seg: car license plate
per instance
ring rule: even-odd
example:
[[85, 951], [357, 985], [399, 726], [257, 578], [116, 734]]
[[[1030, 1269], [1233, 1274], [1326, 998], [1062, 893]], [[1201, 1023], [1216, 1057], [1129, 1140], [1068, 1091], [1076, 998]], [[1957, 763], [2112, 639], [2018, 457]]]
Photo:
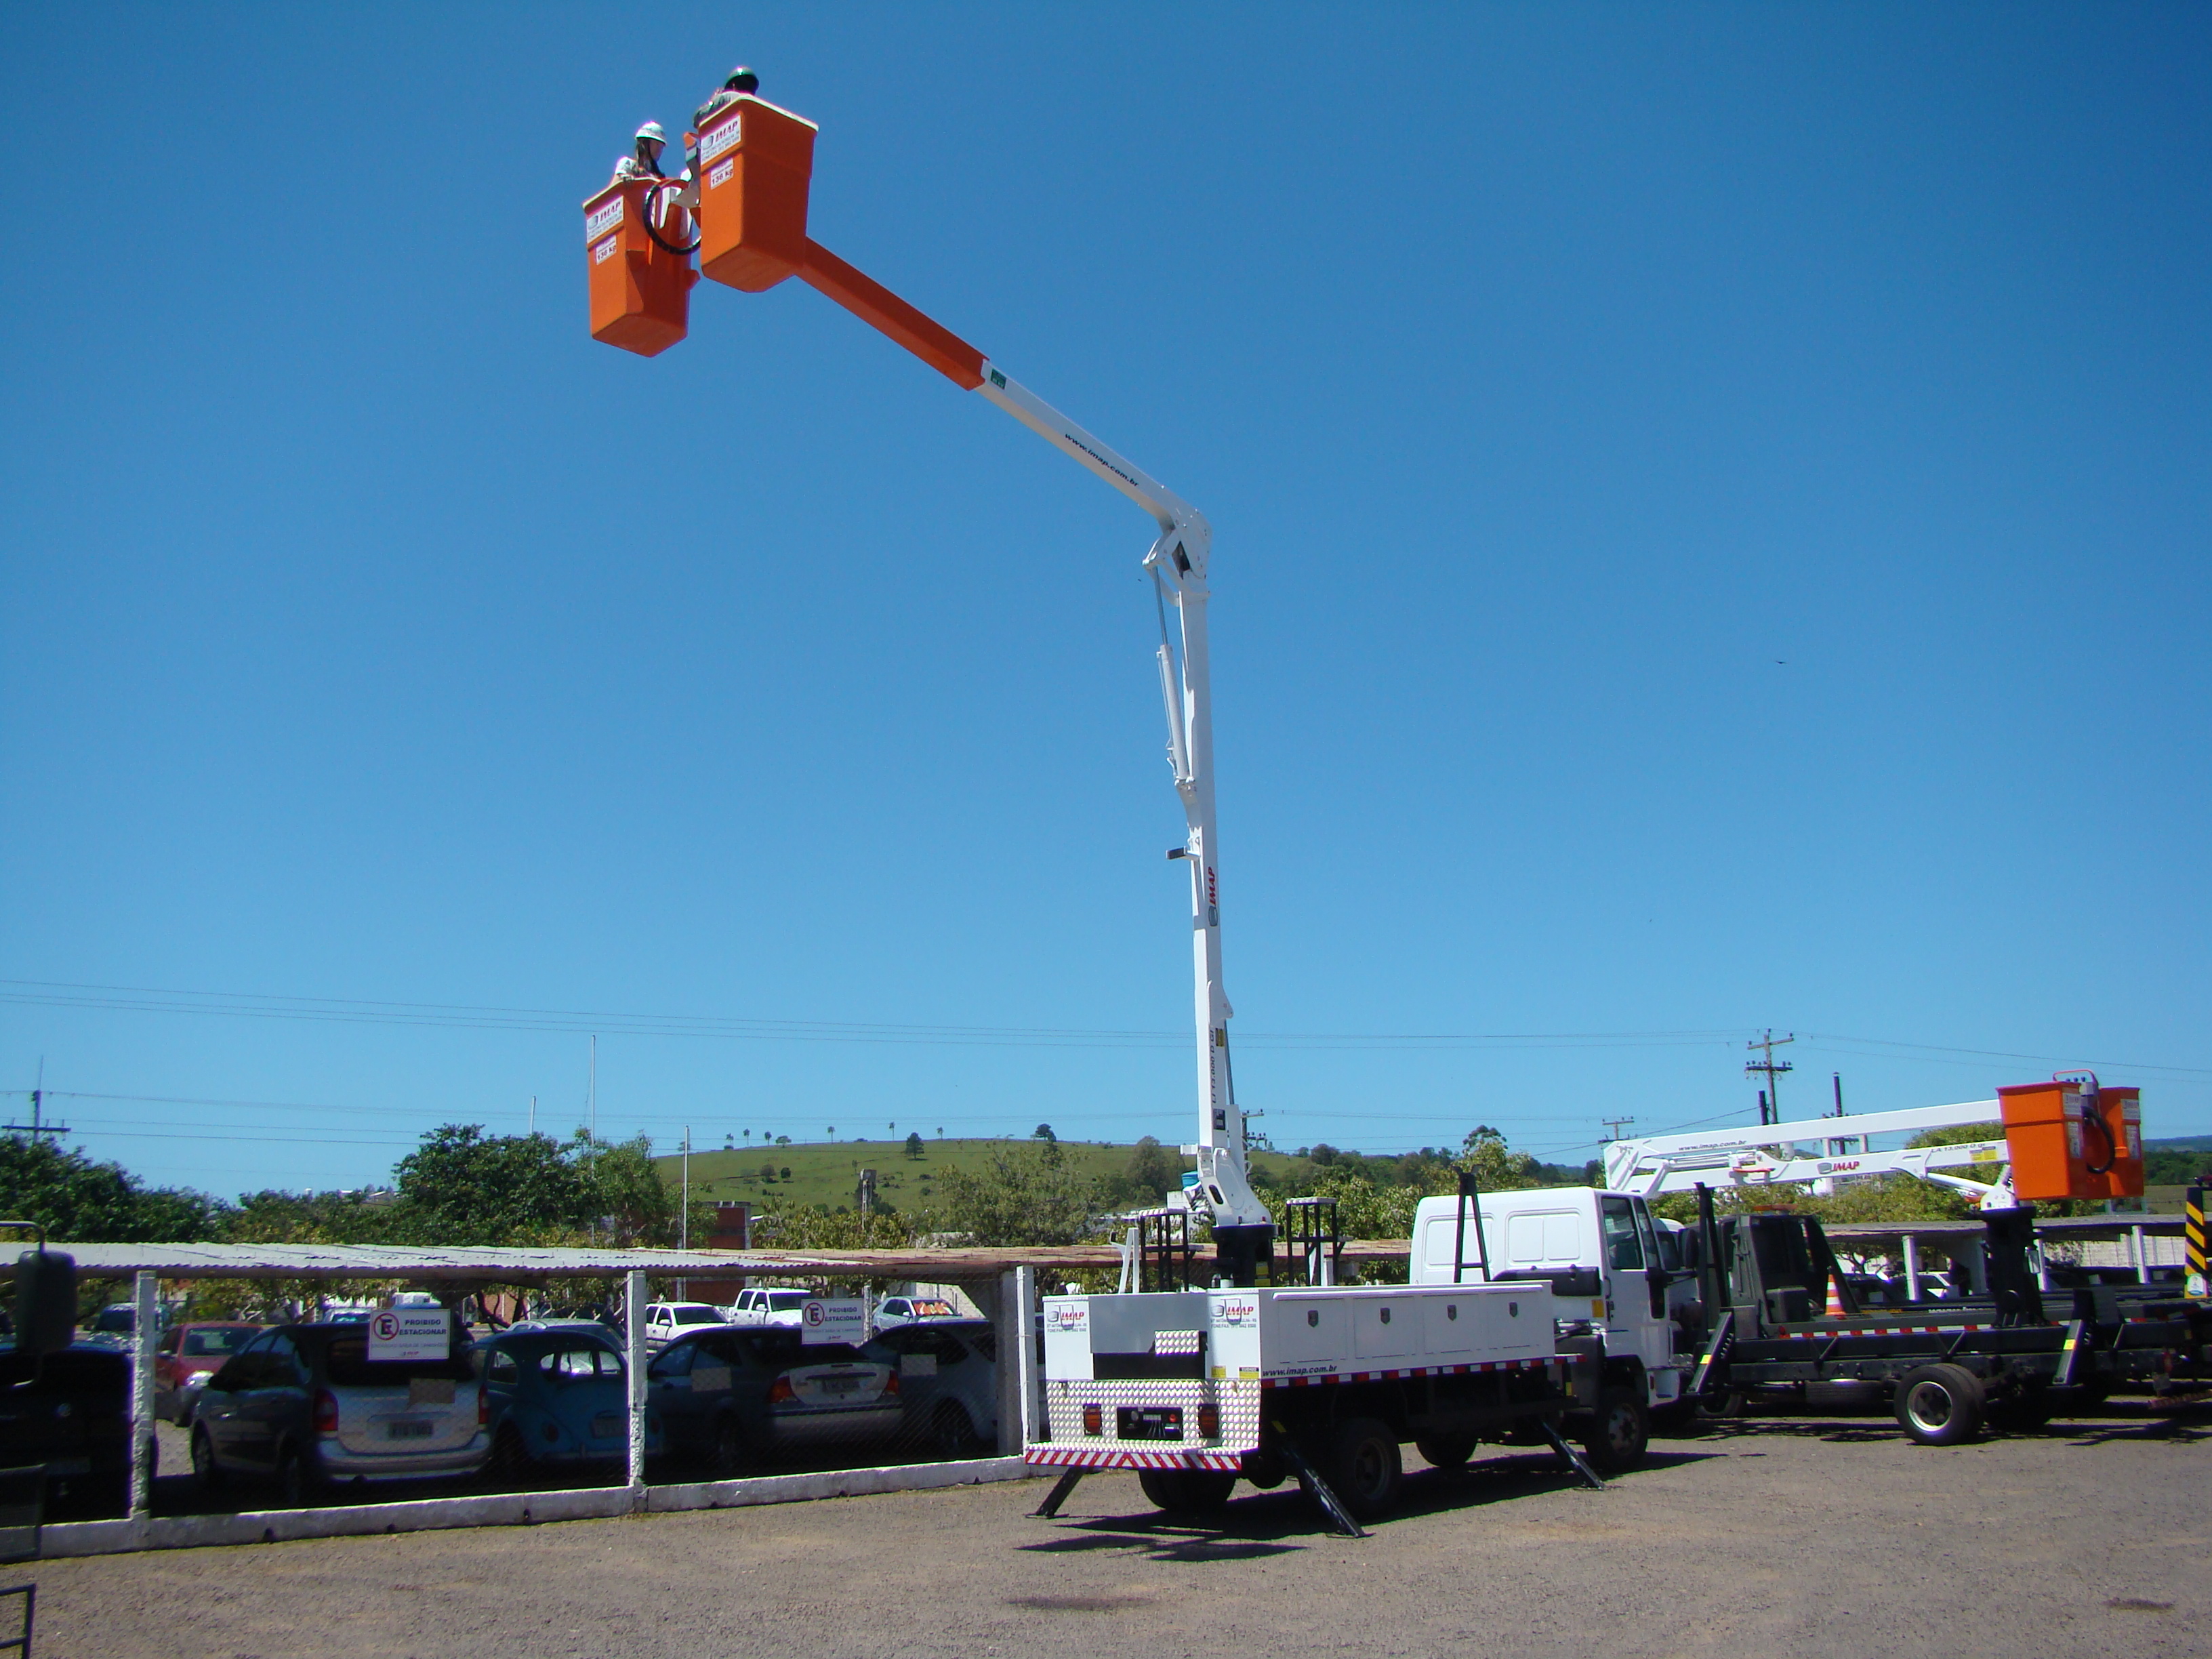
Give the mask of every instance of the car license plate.
[[1123, 1440], [1180, 1440], [1183, 1438], [1182, 1412], [1180, 1407], [1120, 1407], [1117, 1413], [1117, 1434]]
[[391, 1422], [387, 1426], [387, 1437], [395, 1440], [424, 1438], [431, 1437], [434, 1432], [434, 1425], [428, 1421], [411, 1420]]
[[592, 1423], [592, 1432], [595, 1437], [606, 1438], [627, 1437], [627, 1419], [624, 1414], [604, 1413], [594, 1417]]
[[854, 1377], [831, 1376], [818, 1379], [818, 1386], [823, 1392], [838, 1395], [848, 1395], [856, 1391], [860, 1386], [860, 1379]]

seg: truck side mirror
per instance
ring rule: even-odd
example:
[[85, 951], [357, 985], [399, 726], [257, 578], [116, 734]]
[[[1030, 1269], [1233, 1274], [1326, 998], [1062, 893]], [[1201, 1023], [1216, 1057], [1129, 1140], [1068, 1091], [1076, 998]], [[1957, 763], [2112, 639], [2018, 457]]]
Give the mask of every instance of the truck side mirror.
[[14, 1319], [17, 1352], [35, 1357], [69, 1347], [76, 1325], [76, 1272], [73, 1256], [42, 1249], [21, 1252], [16, 1265]]

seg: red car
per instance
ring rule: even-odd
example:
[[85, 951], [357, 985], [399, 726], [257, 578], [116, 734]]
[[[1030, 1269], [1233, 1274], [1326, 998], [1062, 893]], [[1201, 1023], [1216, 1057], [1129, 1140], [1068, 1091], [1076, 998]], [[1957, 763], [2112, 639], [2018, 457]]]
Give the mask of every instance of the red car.
[[264, 1327], [249, 1322], [208, 1321], [183, 1322], [166, 1329], [158, 1345], [155, 1362], [155, 1414], [183, 1427], [190, 1426], [206, 1379]]

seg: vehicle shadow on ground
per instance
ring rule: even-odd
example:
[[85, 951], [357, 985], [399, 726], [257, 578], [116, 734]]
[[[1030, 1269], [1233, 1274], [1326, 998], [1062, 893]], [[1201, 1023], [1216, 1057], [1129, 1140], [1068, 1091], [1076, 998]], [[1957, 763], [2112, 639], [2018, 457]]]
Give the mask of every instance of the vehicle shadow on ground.
[[[1196, 1563], [1251, 1558], [1295, 1552], [1335, 1535], [1329, 1520], [1292, 1480], [1267, 1492], [1249, 1492], [1204, 1522], [1149, 1512], [1057, 1520], [1054, 1535], [1018, 1547], [1027, 1552], [1054, 1554], [1122, 1549], [1154, 1560]], [[1389, 1518], [1367, 1523], [1370, 1531], [1437, 1514], [1474, 1510], [1561, 1490], [1587, 1491], [1577, 1475], [1547, 1451], [1482, 1459], [1460, 1469], [1419, 1468], [1407, 1474], [1402, 1497]], [[1718, 1452], [1652, 1452], [1639, 1470], [1609, 1479], [1609, 1482], [1706, 1462]]]

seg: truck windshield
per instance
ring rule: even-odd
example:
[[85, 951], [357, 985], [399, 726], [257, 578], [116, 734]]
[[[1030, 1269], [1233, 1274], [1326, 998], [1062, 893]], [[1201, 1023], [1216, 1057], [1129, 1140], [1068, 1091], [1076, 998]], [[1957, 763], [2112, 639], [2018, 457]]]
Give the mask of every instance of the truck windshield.
[[1645, 1267], [1646, 1262], [1629, 1200], [1624, 1198], [1607, 1196], [1601, 1200], [1601, 1219], [1607, 1263], [1613, 1270], [1638, 1270]]

